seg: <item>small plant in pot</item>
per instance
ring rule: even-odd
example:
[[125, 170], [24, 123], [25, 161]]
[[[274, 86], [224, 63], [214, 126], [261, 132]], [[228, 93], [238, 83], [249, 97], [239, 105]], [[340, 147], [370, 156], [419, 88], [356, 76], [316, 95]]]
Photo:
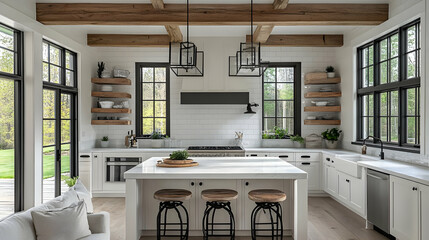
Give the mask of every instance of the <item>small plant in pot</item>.
[[188, 152], [185, 150], [181, 151], [175, 151], [171, 154], [170, 155], [170, 159], [173, 160], [187, 160], [189, 156]]
[[292, 136], [290, 136], [290, 140], [292, 141], [295, 148], [304, 148], [304, 143], [305, 141], [303, 137], [297, 134], [298, 135]]
[[288, 129], [286, 129], [280, 128], [276, 126], [273, 130], [269, 131], [264, 131], [262, 135], [262, 147], [273, 147], [275, 148], [286, 147], [288, 143], [290, 143], [291, 142], [287, 139], [288, 135]]
[[159, 130], [155, 130], [150, 136], [151, 142], [151, 147], [154, 148], [162, 148], [164, 143], [164, 137], [160, 131]]
[[328, 129], [321, 134], [323, 139], [325, 140], [326, 146], [329, 149], [335, 149], [337, 148], [339, 139], [342, 132], [342, 130], [340, 130], [337, 128], [331, 128], [333, 129]]
[[327, 68], [326, 66], [327, 77], [330, 78], [334, 78], [335, 76], [335, 71], [333, 66], [328, 66]]
[[104, 136], [101, 140], [101, 147], [103, 148], [107, 148], [109, 145], [109, 140], [108, 136]]

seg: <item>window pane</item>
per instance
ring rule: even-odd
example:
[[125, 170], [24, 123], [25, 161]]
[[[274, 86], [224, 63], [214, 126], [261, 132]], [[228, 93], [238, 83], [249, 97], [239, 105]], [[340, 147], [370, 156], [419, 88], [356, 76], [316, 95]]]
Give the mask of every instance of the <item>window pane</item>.
[[380, 59], [381, 61], [386, 60], [387, 60], [388, 56], [388, 48], [387, 39], [384, 39], [384, 40], [380, 42]]
[[415, 130], [416, 124], [415, 117], [407, 117], [407, 143], [414, 144], [416, 143], [416, 135]]
[[414, 52], [407, 54], [407, 58], [406, 56], [407, 62], [407, 79], [411, 78], [416, 77], [416, 53]]
[[142, 114], [143, 117], [154, 117], [153, 114], [154, 113], [153, 108], [153, 101], [143, 101], [143, 105]]
[[43, 48], [42, 46], [43, 56], [43, 61], [48, 62], [49, 62], [49, 48], [47, 43], [45, 42], [43, 42]]
[[48, 90], [44, 89], [43, 92], [43, 118], [55, 118], [55, 92], [51, 90]]
[[0, 78], [0, 130], [0, 197], [0, 220], [14, 212], [14, 194], [15, 182], [14, 178], [15, 162], [14, 136], [15, 132], [14, 119], [15, 115], [14, 92], [14, 81]]
[[388, 82], [388, 73], [387, 62], [384, 62], [380, 64], [380, 84], [384, 84]]
[[61, 60], [61, 54], [60, 49], [57, 48], [51, 45], [50, 46], [49, 50], [50, 55], [49, 53], [50, 60], [49, 58], [50, 61], [49, 62], [53, 64], [60, 65], [61, 63], [60, 58]]
[[394, 34], [396, 35], [391, 36], [390, 41], [391, 50], [390, 55], [391, 58], [398, 56], [399, 52], [399, 39], [398, 34]]
[[368, 83], [369, 81], [368, 86], [374, 86], [374, 67], [372, 66], [368, 68], [368, 80], [369, 78]]
[[289, 83], [282, 84], [278, 83], [277, 86], [277, 99], [280, 100], [293, 100], [294, 97], [293, 84]]
[[61, 94], [61, 118], [66, 119], [70, 119], [71, 117], [71, 96], [68, 94]]
[[391, 63], [390, 70], [390, 74], [391, 82], [397, 82], [399, 78], [399, 71], [398, 62], [398, 58], [395, 58], [391, 60], [390, 65]]
[[374, 116], [374, 95], [368, 95], [368, 115], [370, 116]]
[[158, 100], [166, 100], [166, 83], [155, 83], [155, 99]]
[[264, 117], [275, 117], [275, 102], [273, 101], [264, 101]]
[[368, 117], [362, 117], [362, 139], [366, 139], [364, 138], [368, 137], [369, 133], [368, 135]]
[[11, 51], [3, 49], [0, 48], [0, 71], [2, 72], [14, 74], [14, 53]]
[[381, 117], [380, 120], [380, 129], [381, 131], [380, 136], [383, 141], [387, 141], [388, 127], [387, 121], [387, 117]]
[[391, 107], [390, 112], [391, 116], [399, 116], [399, 102], [398, 91], [392, 91], [390, 94]]
[[74, 55], [73, 55], [68, 52], [66, 52], [66, 68], [72, 70], [74, 70]]
[[275, 118], [264, 118], [264, 126], [265, 126], [264, 130], [266, 131], [273, 132], [274, 127], [276, 126], [275, 122]]
[[368, 96], [366, 95], [362, 97], [362, 116], [367, 116], [369, 115], [368, 108]]
[[70, 71], [71, 70], [66, 70], [66, 85], [69, 86], [74, 86], [74, 72]]
[[411, 26], [413, 27], [408, 28], [407, 33], [407, 52], [412, 50], [416, 49], [416, 26]]
[[156, 118], [155, 121], [155, 129], [160, 132], [164, 135], [166, 134], [166, 119], [164, 118]]
[[42, 186], [43, 190], [42, 195], [42, 202], [46, 202], [54, 198], [55, 198], [55, 151], [54, 147], [47, 147], [43, 148], [43, 182]]
[[407, 89], [407, 115], [415, 115], [416, 111], [416, 99], [415, 88], [411, 88], [413, 89]]
[[64, 144], [62, 145], [61, 146], [61, 194], [62, 194], [70, 189], [69, 188], [65, 183], [64, 180], [68, 177], [70, 177], [70, 157], [71, 159], [70, 150], [70, 144]]
[[264, 100], [275, 100], [275, 84], [267, 83], [265, 83], [264, 86]]
[[364, 68], [362, 71], [363, 87], [368, 87], [369, 85], [369, 81], [368, 68]]
[[368, 120], [369, 131], [369, 135], [375, 136], [374, 135], [374, 117], [369, 117]]
[[56, 66], [52, 65], [50, 65], [50, 82], [54, 83], [58, 83], [58, 84], [60, 83], [61, 75], [60, 68]]
[[277, 118], [277, 122], [276, 126], [279, 128], [285, 129], [288, 135], [289, 134], [293, 134], [294, 132], [293, 118]]
[[369, 56], [368, 55], [369, 61], [369, 65], [373, 65], [374, 60], [373, 57], [373, 53], [374, 55], [373, 50], [373, 46], [371, 46], [368, 48], [368, 52]]
[[363, 61], [362, 66], [364, 67], [368, 66], [368, 50], [369, 52], [368, 48], [364, 48], [366, 49], [363, 49], [362, 54], [362, 59]]
[[55, 120], [43, 120], [43, 144], [44, 146], [49, 145], [51, 145], [55, 144]]
[[14, 49], [14, 31], [9, 29], [2, 26], [0, 26], [0, 47], [1, 47], [9, 49], [13, 51]]
[[144, 135], [148, 135], [152, 133], [154, 129], [154, 119], [152, 118], [144, 118], [143, 121], [143, 133]]
[[143, 83], [143, 94], [142, 99], [145, 100], [152, 100], [154, 99], [153, 92], [153, 85], [154, 87], [153, 83]]
[[69, 120], [61, 120], [61, 143], [67, 143], [71, 141], [71, 121]]
[[154, 81], [153, 76], [153, 68], [142, 68], [143, 83], [144, 82], [152, 82]]
[[166, 114], [166, 102], [164, 101], [156, 101], [155, 104], [155, 117], [164, 117], [168, 116]]
[[398, 142], [399, 140], [398, 127], [399, 129], [399, 122], [398, 117], [392, 117], [390, 120], [391, 127], [390, 125], [391, 131], [391, 137], [390, 141], [393, 142]]
[[155, 68], [155, 81], [158, 82], [166, 82], [166, 68]]
[[293, 117], [294, 111], [294, 102], [292, 101], [278, 101], [277, 104], [277, 117]]
[[49, 82], [49, 64], [45, 63], [43, 63], [43, 81]]
[[275, 82], [276, 70], [276, 68], [267, 68], [264, 73], [264, 82]]
[[277, 68], [277, 82], [293, 82], [294, 80], [294, 69], [292, 68]]
[[387, 116], [388, 114], [388, 93], [386, 92], [380, 94], [380, 115], [383, 116]]

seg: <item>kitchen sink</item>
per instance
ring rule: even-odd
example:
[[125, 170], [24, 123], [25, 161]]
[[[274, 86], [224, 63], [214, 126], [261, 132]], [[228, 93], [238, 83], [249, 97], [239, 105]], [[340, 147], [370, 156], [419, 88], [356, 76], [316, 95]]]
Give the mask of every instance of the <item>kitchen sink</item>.
[[347, 174], [357, 178], [361, 178], [362, 167], [357, 165], [357, 162], [362, 161], [373, 161], [378, 160], [378, 158], [370, 156], [360, 155], [341, 155], [335, 157], [335, 162], [334, 162], [336, 170], [340, 171]]

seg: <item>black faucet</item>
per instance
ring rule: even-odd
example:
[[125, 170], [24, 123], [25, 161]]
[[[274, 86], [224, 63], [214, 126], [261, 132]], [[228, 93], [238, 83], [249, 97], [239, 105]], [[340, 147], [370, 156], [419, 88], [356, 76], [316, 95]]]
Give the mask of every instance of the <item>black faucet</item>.
[[379, 141], [381, 145], [381, 150], [380, 155], [379, 155], [381, 159], [385, 159], [384, 158], [383, 143], [381, 139], [373, 136], [369, 136], [363, 140], [363, 144], [365, 147], [366, 140], [370, 139], [368, 138], [372, 138], [374, 139], [374, 143], [378, 143], [376, 142]]

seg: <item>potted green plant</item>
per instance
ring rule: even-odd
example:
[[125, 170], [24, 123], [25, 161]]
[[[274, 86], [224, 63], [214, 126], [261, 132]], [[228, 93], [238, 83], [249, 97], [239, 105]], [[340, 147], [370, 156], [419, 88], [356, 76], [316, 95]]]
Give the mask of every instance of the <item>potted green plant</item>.
[[305, 141], [303, 137], [298, 134], [297, 135], [291, 136], [290, 135], [290, 140], [292, 141], [295, 148], [304, 148], [304, 143]]
[[321, 134], [323, 139], [325, 140], [326, 146], [329, 149], [333, 149], [337, 148], [340, 136], [341, 136], [342, 130], [340, 130], [337, 128], [331, 128], [333, 129], [328, 129]]
[[269, 131], [264, 131], [262, 135], [262, 147], [280, 148], [285, 147], [291, 146], [291, 141], [289, 140], [288, 129], [284, 129], [276, 126], [273, 130]]
[[76, 177], [72, 177], [74, 178], [68, 177], [67, 176], [64, 180], [64, 181], [69, 188], [74, 186], [76, 183], [79, 177], [78, 176]]
[[154, 130], [156, 131], [152, 132], [148, 139], [141, 139], [137, 142], [140, 144], [142, 144], [142, 147], [151, 148], [162, 148], [164, 145], [164, 140], [165, 136], [162, 134], [160, 130]]
[[327, 68], [326, 66], [327, 77], [330, 78], [334, 78], [335, 76], [335, 71], [333, 66], [328, 66]]
[[104, 136], [101, 140], [101, 147], [103, 148], [107, 148], [109, 145], [109, 140], [108, 136]]
[[171, 154], [170, 155], [170, 159], [173, 160], [184, 160], [188, 159], [189, 155], [189, 153], [185, 150], [182, 151], [178, 150], [180, 151], [175, 151]]

